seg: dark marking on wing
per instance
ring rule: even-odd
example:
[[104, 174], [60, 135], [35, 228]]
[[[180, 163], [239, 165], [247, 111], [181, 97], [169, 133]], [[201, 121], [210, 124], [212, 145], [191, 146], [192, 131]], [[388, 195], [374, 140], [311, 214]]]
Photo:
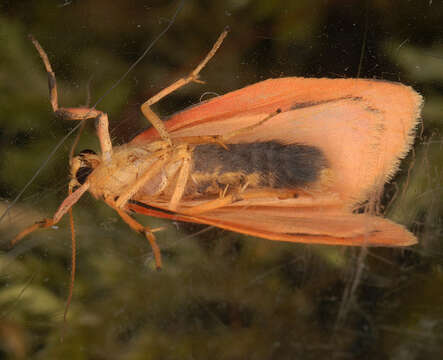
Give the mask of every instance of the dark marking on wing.
[[141, 202], [134, 200], [129, 200], [128, 202], [147, 209], [150, 210], [152, 210], [163, 213], [169, 215], [175, 215], [176, 213], [171, 211], [148, 205], [142, 202]]
[[328, 103], [332, 103], [341, 101], [342, 100], [360, 101], [364, 99], [363, 98], [350, 95], [347, 95], [342, 97], [324, 100], [318, 101], [310, 101], [306, 102], [294, 103], [290, 108], [290, 110], [302, 109], [303, 108], [316, 106], [321, 105]]
[[359, 79], [359, 81], [375, 82], [384, 83], [395, 85], [397, 86], [401, 85], [401, 84], [395, 81], [393, 81], [382, 79], [373, 78], [369, 79]]
[[379, 109], [375, 108], [371, 106], [366, 106], [365, 109], [366, 111], [371, 112], [375, 114], [379, 114], [383, 112]]

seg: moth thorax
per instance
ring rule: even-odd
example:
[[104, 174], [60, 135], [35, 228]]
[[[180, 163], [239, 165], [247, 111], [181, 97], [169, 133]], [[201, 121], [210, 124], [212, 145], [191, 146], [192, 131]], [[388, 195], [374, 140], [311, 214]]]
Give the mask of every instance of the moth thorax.
[[87, 178], [100, 163], [101, 161], [100, 157], [92, 150], [87, 149], [82, 151], [76, 156], [72, 159], [71, 166], [71, 187], [74, 187], [82, 185], [86, 182]]

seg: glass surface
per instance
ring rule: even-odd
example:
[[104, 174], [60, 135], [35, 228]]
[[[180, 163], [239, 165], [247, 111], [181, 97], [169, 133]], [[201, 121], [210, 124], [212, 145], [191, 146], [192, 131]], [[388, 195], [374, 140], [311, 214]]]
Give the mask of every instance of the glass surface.
[[[205, 84], [192, 84], [172, 94], [153, 107], [162, 118], [198, 102], [268, 78], [287, 76], [346, 78], [359, 77], [397, 81], [411, 86], [424, 96], [425, 105], [415, 144], [394, 179], [386, 185], [381, 208], [386, 217], [404, 225], [418, 236], [419, 244], [408, 248], [354, 248], [274, 242], [201, 225], [137, 216], [138, 220], [153, 227], [166, 227], [157, 236], [164, 263], [163, 271], [155, 271], [150, 245], [103, 203], [86, 194], [74, 208], [77, 242], [77, 267], [74, 294], [66, 323], [62, 321], [68, 292], [71, 256], [69, 223], [66, 218], [53, 229], [35, 232], [9, 251], [7, 242], [25, 227], [42, 218], [51, 216], [66, 196], [69, 177], [68, 155], [74, 136], [65, 141], [0, 223], [0, 237], [3, 249], [0, 258], [0, 357], [15, 359], [323, 359], [440, 359], [443, 352], [443, 217], [442, 189], [443, 147], [441, 135], [443, 127], [443, 3], [438, 1], [271, 1], [265, 0], [185, 1], [170, 29], [162, 36], [145, 57], [115, 88], [111, 88], [167, 25], [180, 3], [164, 1], [1, 1], [0, 7], [0, 209], [2, 214], [46, 160], [53, 149], [75, 124], [55, 118], [50, 109], [45, 70], [27, 34], [32, 33], [47, 51], [58, 80], [60, 105], [77, 106], [89, 103], [108, 113], [113, 144], [123, 144], [149, 125], [139, 112], [142, 102], [194, 68], [226, 26], [232, 29], [221, 48], [201, 74]], [[99, 149], [92, 120], [86, 127], [77, 149]]]

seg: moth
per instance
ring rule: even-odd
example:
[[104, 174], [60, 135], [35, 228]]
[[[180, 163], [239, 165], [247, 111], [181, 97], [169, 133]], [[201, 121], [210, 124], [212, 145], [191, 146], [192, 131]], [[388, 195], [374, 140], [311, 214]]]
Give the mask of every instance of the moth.
[[128, 225], [145, 236], [152, 246], [157, 266], [161, 267], [160, 251], [156, 243], [153, 229], [140, 224], [130, 216], [132, 212], [168, 219], [205, 224], [270, 240], [352, 246], [407, 246], [417, 242], [416, 237], [401, 225], [368, 212], [357, 212], [361, 207], [380, 198], [385, 183], [391, 179], [412, 145], [422, 103], [422, 97], [410, 87], [394, 82], [363, 79], [339, 79], [294, 77], [269, 79], [206, 101], [177, 113], [164, 123], [150, 107], [172, 92], [191, 82], [199, 82], [199, 73], [216, 52], [226, 35], [224, 31], [208, 54], [189, 76], [180, 79], [145, 102], [140, 110], [153, 126], [122, 146], [113, 146], [110, 139], [107, 114], [93, 108], [62, 108], [58, 106], [56, 79], [47, 56], [37, 41], [33, 40], [48, 73], [51, 104], [56, 116], [71, 120], [96, 119], [101, 155], [87, 149], [72, 159], [69, 193], [52, 218], [41, 221], [25, 229], [14, 239], [13, 243], [39, 228], [47, 228], [57, 223], [87, 191], [115, 210]]

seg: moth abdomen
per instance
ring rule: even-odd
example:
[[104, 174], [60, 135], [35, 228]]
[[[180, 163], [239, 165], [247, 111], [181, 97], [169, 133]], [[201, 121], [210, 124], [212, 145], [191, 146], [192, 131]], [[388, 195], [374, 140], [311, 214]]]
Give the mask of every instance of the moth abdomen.
[[228, 150], [217, 144], [197, 145], [193, 151], [193, 163], [192, 178], [197, 185], [198, 192], [216, 192], [228, 185], [241, 186], [246, 184], [250, 188], [270, 188], [279, 189], [283, 188], [292, 189], [306, 186], [319, 180], [322, 169], [327, 168], [327, 161], [320, 149], [313, 146], [298, 144], [283, 144], [276, 141], [233, 144], [227, 144]]

